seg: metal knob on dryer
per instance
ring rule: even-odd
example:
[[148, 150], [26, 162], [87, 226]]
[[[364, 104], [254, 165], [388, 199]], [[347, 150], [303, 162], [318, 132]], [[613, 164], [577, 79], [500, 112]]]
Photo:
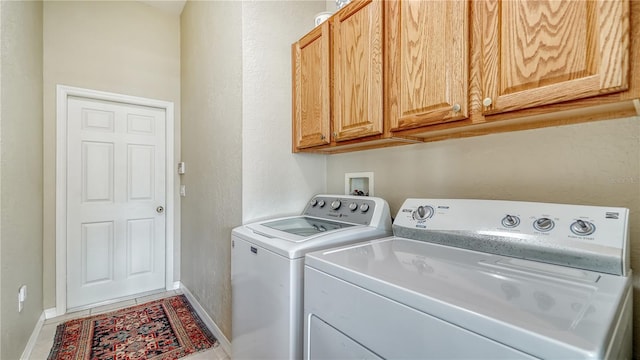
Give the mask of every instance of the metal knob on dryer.
[[331, 203], [331, 207], [334, 211], [335, 210], [339, 209], [341, 205], [341, 201], [339, 200], [335, 200]]
[[413, 213], [413, 218], [416, 220], [424, 220], [432, 217], [434, 213], [434, 211], [433, 207], [429, 206], [419, 206]]
[[502, 224], [504, 227], [511, 228], [517, 227], [520, 223], [520, 220], [518, 216], [512, 215], [506, 215], [502, 220]]
[[536, 220], [533, 225], [535, 229], [541, 232], [547, 232], [551, 230], [552, 230], [555, 225], [555, 223], [551, 219], [544, 217], [543, 217]]
[[590, 235], [594, 233], [596, 229], [594, 224], [590, 222], [582, 220], [576, 220], [575, 222], [571, 224], [570, 229], [575, 235], [582, 236], [586, 236]]

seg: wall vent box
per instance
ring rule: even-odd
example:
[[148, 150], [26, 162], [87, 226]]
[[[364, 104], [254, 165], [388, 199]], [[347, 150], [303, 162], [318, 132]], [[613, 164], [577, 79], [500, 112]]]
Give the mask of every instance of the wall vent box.
[[357, 173], [345, 173], [345, 195], [374, 196], [374, 176], [373, 172], [361, 172]]

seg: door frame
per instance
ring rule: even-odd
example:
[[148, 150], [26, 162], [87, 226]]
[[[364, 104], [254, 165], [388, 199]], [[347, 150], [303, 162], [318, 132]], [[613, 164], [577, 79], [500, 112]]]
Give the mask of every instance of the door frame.
[[56, 317], [66, 313], [67, 291], [67, 201], [67, 118], [68, 97], [72, 96], [94, 100], [115, 102], [164, 109], [166, 122], [166, 145], [165, 149], [166, 175], [165, 194], [166, 198], [165, 211], [166, 220], [165, 225], [165, 289], [170, 290], [174, 289], [173, 275], [174, 271], [174, 153], [174, 106], [173, 102], [152, 99], [62, 85], [58, 84], [56, 88], [56, 124], [57, 128], [56, 135], [57, 142], [56, 147], [56, 309]]

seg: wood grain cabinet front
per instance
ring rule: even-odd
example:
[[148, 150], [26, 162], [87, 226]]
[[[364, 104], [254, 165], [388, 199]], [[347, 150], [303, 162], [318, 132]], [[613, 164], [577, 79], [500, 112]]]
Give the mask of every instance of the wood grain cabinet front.
[[558, 1], [554, 0], [485, 0], [478, 2], [479, 10], [475, 20], [480, 22], [481, 37], [479, 41], [481, 52], [481, 98], [482, 114], [487, 115], [535, 107], [626, 90], [629, 85], [629, 0]]
[[293, 46], [293, 151], [334, 153], [421, 142], [640, 115], [640, 0], [354, 0], [319, 27], [313, 30]]
[[333, 16], [333, 46], [334, 64], [333, 68], [334, 84], [333, 92], [334, 116], [333, 122], [334, 128], [334, 138], [337, 142], [381, 134], [383, 130], [383, 9], [381, 0], [359, 0], [353, 2]]
[[293, 151], [318, 146], [330, 144], [330, 127], [331, 115], [330, 100], [331, 96], [330, 77], [330, 29], [329, 22], [325, 22], [309, 33], [300, 40], [292, 45], [292, 70], [293, 97], [292, 101], [293, 113], [292, 131], [293, 135]]
[[467, 0], [427, 1], [398, 0], [386, 2], [386, 26], [387, 112], [391, 131], [411, 129], [422, 126], [468, 118], [468, 73], [469, 69], [468, 54], [470, 46], [468, 38], [469, 24], [469, 4]]

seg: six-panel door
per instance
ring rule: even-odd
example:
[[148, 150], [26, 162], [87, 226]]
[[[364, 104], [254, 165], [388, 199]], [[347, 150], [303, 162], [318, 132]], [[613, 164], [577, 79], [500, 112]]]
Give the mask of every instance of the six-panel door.
[[68, 101], [67, 136], [67, 308], [74, 308], [144, 292], [165, 288], [165, 146], [165, 110], [126, 104], [70, 97]]

